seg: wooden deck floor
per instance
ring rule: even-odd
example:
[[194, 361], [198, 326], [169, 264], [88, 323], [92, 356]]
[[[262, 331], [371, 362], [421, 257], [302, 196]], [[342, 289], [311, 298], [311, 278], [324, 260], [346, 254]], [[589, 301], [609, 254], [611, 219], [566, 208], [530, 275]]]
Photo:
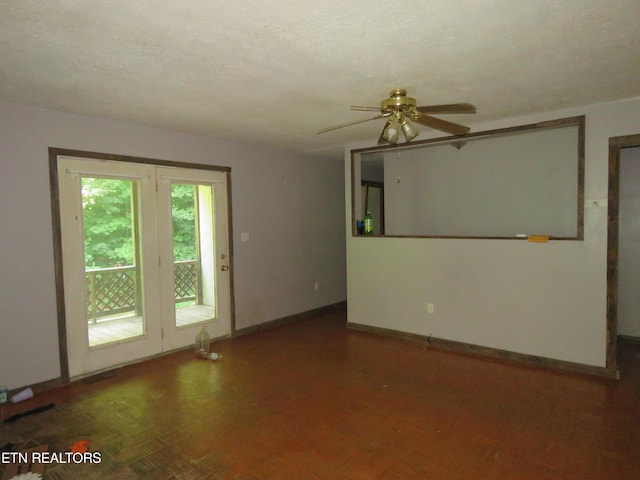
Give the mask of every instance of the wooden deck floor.
[[377, 480], [627, 480], [640, 478], [640, 345], [620, 345], [621, 381], [565, 373], [440, 350], [427, 344], [345, 329], [346, 314], [340, 311], [214, 343], [214, 348], [223, 358], [214, 362], [194, 359], [188, 350], [115, 370], [110, 378], [81, 381], [12, 406], [0, 407], [0, 419], [54, 401], [55, 409], [0, 425], [0, 442], [48, 444], [51, 452], [64, 452], [78, 440], [91, 440], [90, 451], [101, 453], [101, 464], [48, 464], [45, 470], [44, 480], [116, 479], [191, 480], [200, 479]]
[[[89, 342], [90, 346], [96, 346], [121, 341], [143, 335], [144, 333], [144, 327], [142, 317], [131, 316], [112, 320], [104, 321], [93, 324], [89, 324]], [[178, 327], [201, 322], [213, 318], [216, 310], [212, 307], [201, 305], [193, 305], [176, 310], [176, 323]]]

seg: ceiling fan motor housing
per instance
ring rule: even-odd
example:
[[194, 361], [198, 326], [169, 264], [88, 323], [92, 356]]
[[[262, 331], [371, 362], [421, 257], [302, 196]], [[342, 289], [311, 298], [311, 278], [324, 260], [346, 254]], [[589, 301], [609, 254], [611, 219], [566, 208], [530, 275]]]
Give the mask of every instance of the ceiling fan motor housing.
[[408, 113], [416, 108], [416, 98], [408, 97], [405, 89], [398, 88], [390, 91], [390, 98], [382, 100], [380, 107], [382, 112], [406, 112]]

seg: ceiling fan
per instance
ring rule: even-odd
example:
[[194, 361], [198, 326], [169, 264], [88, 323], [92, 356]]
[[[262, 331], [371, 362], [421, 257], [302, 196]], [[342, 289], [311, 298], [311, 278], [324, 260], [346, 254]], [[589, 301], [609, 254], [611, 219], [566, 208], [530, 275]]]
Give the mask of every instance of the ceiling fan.
[[469, 127], [447, 121], [432, 116], [429, 114], [471, 114], [476, 113], [476, 107], [468, 103], [462, 103], [426, 106], [416, 106], [416, 99], [408, 97], [405, 89], [398, 88], [390, 91], [389, 98], [382, 100], [379, 107], [357, 106], [351, 106], [351, 110], [370, 111], [380, 111], [379, 115], [367, 119], [350, 122], [318, 130], [318, 134], [372, 120], [384, 118], [388, 119], [378, 139], [378, 145], [386, 143], [393, 144], [398, 143], [401, 131], [408, 143], [419, 134], [411, 121], [455, 135], [462, 135], [469, 132]]

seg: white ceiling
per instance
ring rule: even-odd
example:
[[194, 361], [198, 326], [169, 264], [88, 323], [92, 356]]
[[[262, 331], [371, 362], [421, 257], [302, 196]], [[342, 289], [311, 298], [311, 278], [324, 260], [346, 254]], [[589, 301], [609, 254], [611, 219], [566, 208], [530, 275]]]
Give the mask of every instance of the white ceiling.
[[367, 118], [374, 114], [349, 110], [352, 104], [378, 105], [393, 87], [404, 87], [421, 105], [468, 102], [478, 106], [478, 116], [442, 116], [448, 120], [464, 123], [508, 117], [533, 112], [640, 96], [640, 0], [397, 0], [390, 2], [367, 0], [3, 0], [0, 4], [0, 100], [236, 140], [272, 144], [299, 152], [341, 157], [344, 142], [377, 138], [384, 121], [378, 120], [318, 135], [316, 130], [336, 124]]

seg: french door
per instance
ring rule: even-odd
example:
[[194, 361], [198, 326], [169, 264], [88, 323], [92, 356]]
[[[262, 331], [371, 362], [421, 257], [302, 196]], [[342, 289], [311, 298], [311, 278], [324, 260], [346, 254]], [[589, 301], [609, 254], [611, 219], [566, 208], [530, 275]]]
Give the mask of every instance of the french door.
[[179, 168], [136, 163], [58, 156], [57, 163], [67, 354], [69, 377], [74, 378], [190, 345], [201, 327], [205, 325], [212, 339], [229, 335], [231, 330], [228, 240], [227, 175], [224, 171]]

